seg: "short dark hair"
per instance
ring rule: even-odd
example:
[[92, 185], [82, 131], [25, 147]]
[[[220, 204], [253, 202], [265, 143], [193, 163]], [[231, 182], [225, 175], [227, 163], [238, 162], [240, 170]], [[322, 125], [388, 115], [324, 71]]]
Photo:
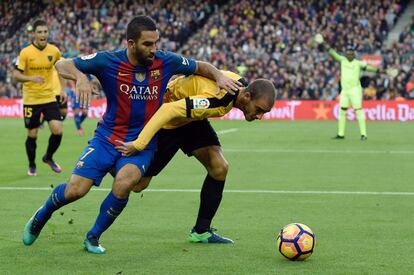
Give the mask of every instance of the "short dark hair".
[[260, 97], [265, 97], [270, 101], [274, 101], [276, 96], [276, 89], [274, 85], [270, 80], [266, 79], [256, 79], [247, 86], [245, 91], [250, 93], [251, 95], [251, 99], [254, 100]]
[[36, 31], [36, 28], [39, 26], [46, 26], [47, 28], [47, 24], [46, 21], [42, 20], [36, 20], [33, 25], [33, 31]]
[[155, 22], [151, 17], [147, 16], [137, 16], [134, 18], [128, 23], [127, 28], [126, 36], [127, 40], [131, 40], [135, 41], [139, 39], [142, 31], [156, 31], [157, 27]]

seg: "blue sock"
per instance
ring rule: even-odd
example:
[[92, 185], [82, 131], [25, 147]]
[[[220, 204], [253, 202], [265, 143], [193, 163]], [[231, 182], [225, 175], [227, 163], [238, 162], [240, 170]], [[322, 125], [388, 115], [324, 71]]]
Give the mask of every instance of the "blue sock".
[[119, 215], [127, 204], [128, 198], [124, 199], [120, 199], [114, 196], [114, 195], [111, 191], [102, 203], [100, 208], [100, 212], [93, 227], [87, 234], [87, 238], [94, 237], [99, 238], [104, 231], [109, 228], [109, 227]]
[[82, 123], [84, 121], [87, 116], [87, 114], [82, 113], [81, 115], [80, 122]]
[[81, 115], [77, 114], [75, 114], [74, 119], [76, 127], [78, 130], [81, 128], [82, 119]]
[[35, 217], [39, 222], [39, 223], [42, 227], [50, 218], [54, 211], [58, 210], [60, 208], [68, 203], [69, 203], [65, 198], [64, 194], [67, 183], [63, 183], [59, 185], [52, 191], [52, 193], [48, 199], [42, 207], [36, 214]]

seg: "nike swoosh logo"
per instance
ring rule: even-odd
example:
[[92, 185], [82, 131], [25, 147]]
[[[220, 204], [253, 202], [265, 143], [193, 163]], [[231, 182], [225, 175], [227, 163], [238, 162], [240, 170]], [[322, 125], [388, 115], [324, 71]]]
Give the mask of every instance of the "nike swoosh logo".
[[119, 72], [118, 75], [121, 76], [127, 76], [131, 74]]

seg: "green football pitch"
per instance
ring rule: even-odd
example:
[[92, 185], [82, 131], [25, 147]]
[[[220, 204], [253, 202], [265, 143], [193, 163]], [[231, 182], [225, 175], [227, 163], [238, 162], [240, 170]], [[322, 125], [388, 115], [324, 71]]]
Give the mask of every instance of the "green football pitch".
[[[81, 249], [85, 234], [94, 222], [101, 203], [111, 186], [111, 177], [107, 176], [99, 188], [94, 188], [86, 197], [57, 211], [42, 232], [38, 240], [31, 247], [25, 247], [21, 240], [24, 224], [45, 200], [53, 187], [67, 180], [76, 161], [92, 134], [97, 120], [86, 120], [84, 137], [76, 137], [72, 118], [66, 120], [63, 143], [55, 157], [65, 171], [56, 175], [40, 161], [45, 151], [49, 132], [46, 128], [39, 133], [37, 156], [38, 174], [35, 178], [26, 176], [27, 164], [24, 146], [25, 132], [22, 119], [1, 119], [0, 124], [0, 274], [63, 274], [72, 273], [95, 274], [412, 274], [414, 249], [413, 243], [414, 183], [414, 123], [368, 122], [369, 140], [360, 142], [356, 122], [347, 124], [347, 136], [345, 140], [330, 140], [336, 131], [336, 122], [316, 121], [310, 122], [288, 121], [263, 122], [217, 121], [212, 122], [219, 135], [230, 168], [222, 204], [213, 222], [219, 233], [235, 240], [235, 245], [209, 245], [188, 243], [185, 238], [195, 221], [198, 209], [199, 191], [206, 173], [201, 165], [193, 158], [188, 158], [180, 152], [170, 164], [143, 194], [132, 194], [127, 207], [112, 226], [101, 238], [102, 245], [108, 249], [106, 255], [91, 255]], [[291, 262], [281, 256], [276, 246], [276, 237], [281, 227], [292, 222], [305, 223], [315, 232], [317, 241], [314, 254], [305, 262]]]

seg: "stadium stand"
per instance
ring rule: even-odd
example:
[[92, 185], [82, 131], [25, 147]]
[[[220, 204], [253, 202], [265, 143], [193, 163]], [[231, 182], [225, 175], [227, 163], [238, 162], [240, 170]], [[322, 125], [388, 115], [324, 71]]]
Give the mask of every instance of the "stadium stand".
[[[200, 0], [170, 1], [157, 1], [149, 2], [144, 0], [134, 1], [97, 1], [93, 0], [87, 1], [79, 0], [77, 1], [55, 1], [42, 8], [42, 12], [36, 17], [31, 16], [24, 26], [5, 42], [0, 44], [0, 58], [2, 66], [0, 70], [0, 79], [2, 75], [6, 82], [10, 82], [10, 77], [5, 74], [13, 69], [14, 60], [21, 49], [30, 43], [30, 29], [27, 28], [36, 18], [44, 18], [50, 27], [50, 41], [58, 46], [64, 57], [72, 57], [83, 54], [88, 54], [100, 50], [114, 50], [121, 43], [126, 46], [124, 36], [125, 28], [130, 18], [137, 14], [149, 14], [157, 21], [161, 34], [160, 48], [176, 51], [196, 29], [208, 18], [211, 13], [218, 11], [220, 4], [225, 2], [216, 0], [205, 2]], [[7, 85], [1, 80], [0, 88], [0, 96], [20, 97], [21, 93], [16, 83], [12, 84], [18, 92], [6, 90], [5, 94], [1, 92]], [[8, 5], [4, 5], [5, 9], [11, 5], [12, 1], [8, 1]], [[182, 7], [191, 7], [190, 12]]]
[[366, 97], [376, 99], [412, 98], [413, 92], [409, 90], [412, 77], [414, 73], [413, 34], [414, 19], [400, 35], [400, 39], [386, 49], [384, 42], [389, 32], [403, 12], [408, 1], [387, 0], [383, 1], [367, 0], [363, 1], [343, 0], [336, 1], [294, 0], [272, 0], [256, 1], [250, 0], [210, 1], [192, 0], [170, 1], [116, 1], [90, 0], [64, 1], [58, 0], [46, 5], [37, 1], [42, 12], [35, 18], [32, 14], [27, 14], [27, 2], [5, 1], [2, 5], [2, 13], [12, 8], [23, 14], [17, 23], [8, 15], [0, 20], [1, 26], [5, 26], [0, 34], [2, 38], [0, 45], [0, 97], [20, 97], [20, 88], [10, 80], [9, 73], [13, 67], [13, 61], [20, 49], [30, 43], [30, 24], [38, 17], [46, 19], [50, 27], [50, 40], [57, 44], [66, 58], [101, 50], [114, 50], [121, 42], [125, 45], [124, 30], [129, 18], [137, 14], [149, 14], [158, 22], [161, 33], [160, 48], [181, 52], [186, 55], [209, 61], [221, 68], [237, 71], [250, 80], [260, 77], [272, 79], [279, 91], [278, 99], [336, 99], [339, 89], [339, 67], [321, 48], [315, 47], [311, 37], [322, 31], [340, 52], [349, 41], [354, 43], [360, 55], [382, 55], [385, 68], [390, 67], [397, 67], [400, 73], [394, 80], [384, 75], [365, 81], [375, 88], [375, 96]]
[[[334, 41], [335, 48], [340, 50], [350, 41], [356, 44], [359, 53], [372, 54], [380, 50], [390, 27], [388, 22], [393, 25], [405, 6], [394, 1], [275, 1], [271, 0], [263, 1], [238, 1], [232, 0], [225, 6], [220, 14], [214, 14], [208, 21], [201, 31], [191, 38], [182, 50], [184, 54], [207, 60], [220, 67], [224, 67], [240, 72], [250, 79], [261, 77], [273, 79], [280, 92], [278, 98], [287, 99], [334, 99], [338, 93], [338, 66], [324, 53], [317, 48], [312, 48], [311, 39], [317, 32], [323, 32], [328, 36], [330, 41]], [[387, 82], [384, 76], [379, 78], [378, 83], [382, 85]]]
[[384, 62], [388, 65], [397, 67], [399, 70], [399, 74], [397, 78], [392, 80], [389, 85], [394, 89], [396, 89], [398, 94], [402, 97], [409, 99], [414, 99], [414, 91], [412, 86], [414, 74], [414, 16], [412, 16], [411, 23], [406, 26], [403, 31], [400, 35], [398, 42], [393, 43], [390, 48], [386, 49], [381, 53], [384, 58]]

